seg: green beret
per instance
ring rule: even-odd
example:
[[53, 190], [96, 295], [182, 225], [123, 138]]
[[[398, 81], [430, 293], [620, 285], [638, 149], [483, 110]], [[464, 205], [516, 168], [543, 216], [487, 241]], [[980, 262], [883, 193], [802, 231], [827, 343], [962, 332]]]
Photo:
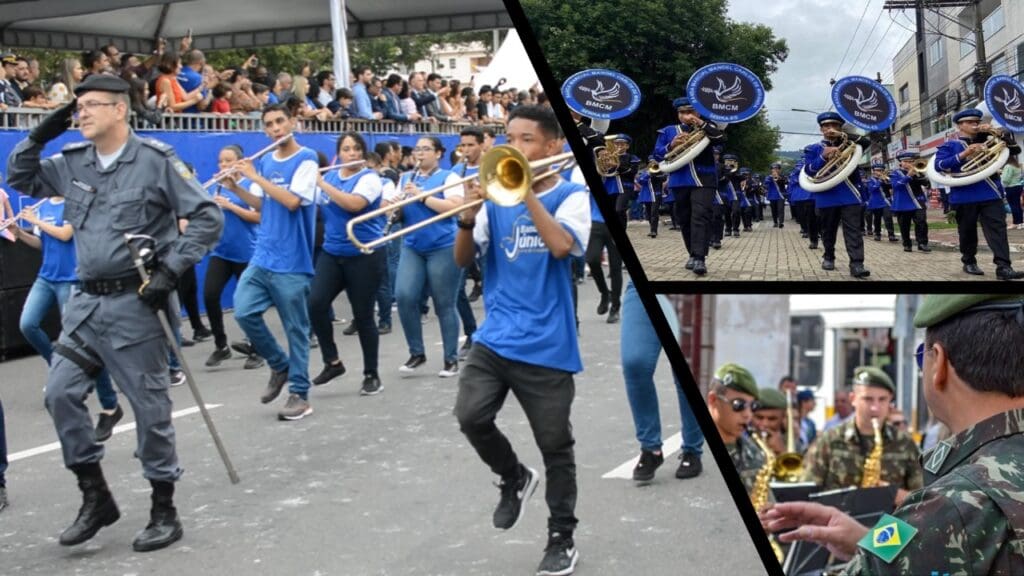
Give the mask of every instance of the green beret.
[[862, 366], [855, 369], [853, 381], [854, 385], [864, 385], [885, 388], [895, 395], [896, 391], [895, 385], [889, 375], [879, 368], [871, 366]]
[[760, 388], [758, 397], [759, 409], [787, 409], [786, 396], [778, 390], [773, 388]]
[[1015, 301], [1024, 307], [1024, 295], [963, 294], [958, 295], [926, 295], [924, 301], [914, 317], [914, 325], [918, 328], [926, 328], [931, 327], [982, 304], [1002, 304], [1011, 306]]
[[718, 368], [713, 377], [725, 387], [753, 396], [755, 399], [759, 397], [759, 393], [756, 381], [752, 374], [748, 370], [737, 364], [733, 363], [727, 363]]

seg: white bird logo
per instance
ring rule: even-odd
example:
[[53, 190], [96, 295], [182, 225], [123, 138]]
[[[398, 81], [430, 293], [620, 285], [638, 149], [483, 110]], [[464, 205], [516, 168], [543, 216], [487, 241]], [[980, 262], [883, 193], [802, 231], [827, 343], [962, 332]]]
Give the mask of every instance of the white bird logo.
[[727, 87], [725, 82], [722, 77], [716, 77], [718, 84], [717, 88], [713, 89], [709, 87], [703, 87], [701, 91], [714, 94], [719, 103], [728, 103], [739, 100], [745, 99], [742, 95], [742, 84], [739, 77], [735, 76], [732, 85]]
[[620, 85], [618, 81], [611, 88], [605, 88], [602, 81], [599, 78], [596, 82], [596, 86], [592, 88], [581, 85], [578, 89], [584, 92], [589, 92], [592, 99], [599, 102], [619, 102], [618, 97], [620, 93]]
[[1011, 113], [1018, 114], [1024, 112], [1019, 93], [1014, 89], [1012, 92], [1012, 96], [1007, 92], [1006, 88], [1002, 88], [1004, 98], [994, 97], [997, 102], [1001, 103], [1006, 107], [1006, 111]]
[[879, 101], [877, 92], [872, 88], [870, 96], [865, 97], [861, 88], [857, 87], [857, 97], [845, 95], [846, 99], [854, 102], [858, 109], [864, 112], [878, 111]]

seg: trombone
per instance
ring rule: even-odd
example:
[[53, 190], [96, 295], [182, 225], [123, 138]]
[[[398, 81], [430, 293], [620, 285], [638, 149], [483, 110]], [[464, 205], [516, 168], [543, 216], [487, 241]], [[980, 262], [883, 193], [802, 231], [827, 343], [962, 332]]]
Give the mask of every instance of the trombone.
[[[381, 245], [432, 224], [446, 219], [489, 200], [501, 206], [514, 206], [523, 202], [533, 183], [557, 174], [572, 167], [573, 152], [566, 152], [531, 162], [519, 151], [510, 145], [498, 145], [482, 156], [479, 173], [408, 197], [387, 206], [376, 209], [351, 219], [347, 225], [347, 234], [351, 242], [364, 253], [370, 253]], [[355, 226], [412, 203], [419, 202], [444, 190], [468, 183], [479, 178], [483, 194], [482, 198], [461, 205], [368, 242], [361, 241], [355, 234]], [[548, 169], [538, 175], [534, 172], [544, 168]]]

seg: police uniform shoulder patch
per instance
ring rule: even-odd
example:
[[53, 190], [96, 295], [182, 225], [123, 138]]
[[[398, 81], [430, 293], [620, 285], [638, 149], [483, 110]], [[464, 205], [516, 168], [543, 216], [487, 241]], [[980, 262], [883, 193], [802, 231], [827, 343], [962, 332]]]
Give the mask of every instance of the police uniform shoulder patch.
[[142, 138], [140, 139], [143, 144], [160, 152], [166, 156], [172, 156], [174, 153], [174, 148], [168, 144], [152, 138]]
[[65, 153], [78, 151], [82, 151], [88, 148], [92, 143], [86, 139], [82, 141], [69, 143], [63, 146], [61, 150], [62, 153]]
[[184, 162], [176, 157], [171, 160], [172, 165], [181, 178], [187, 181], [194, 179], [194, 174]]
[[876, 556], [887, 564], [892, 562], [917, 534], [918, 530], [909, 524], [889, 514], [883, 514], [879, 520], [858, 543], [858, 546], [867, 552]]

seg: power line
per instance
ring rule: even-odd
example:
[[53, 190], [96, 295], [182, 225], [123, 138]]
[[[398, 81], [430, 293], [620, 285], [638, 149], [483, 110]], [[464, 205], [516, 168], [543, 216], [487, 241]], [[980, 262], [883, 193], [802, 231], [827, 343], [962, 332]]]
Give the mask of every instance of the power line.
[[842, 68], [851, 47], [854, 41], [872, 0], [868, 0], [865, 4], [865, 8], [861, 15], [853, 34], [851, 37], [840, 63], [832, 77], [836, 78]]
[[[881, 46], [882, 42], [877, 42], [874, 49], [865, 62], [863, 67], [860, 72], [861, 75], [863, 75], [865, 71], [870, 64], [872, 59], [880, 46]], [[886, 37], [893, 24], [892, 20], [889, 25], [883, 33], [882, 36], [883, 40]], [[897, 49], [897, 53], [898, 52], [901, 47]]]
[[873, 33], [877, 26], [885, 9], [879, 11], [878, 15], [867, 35], [862, 45], [849, 70], [849, 74], [853, 74], [853, 70], [855, 69], [857, 64], [867, 45], [870, 41]]

